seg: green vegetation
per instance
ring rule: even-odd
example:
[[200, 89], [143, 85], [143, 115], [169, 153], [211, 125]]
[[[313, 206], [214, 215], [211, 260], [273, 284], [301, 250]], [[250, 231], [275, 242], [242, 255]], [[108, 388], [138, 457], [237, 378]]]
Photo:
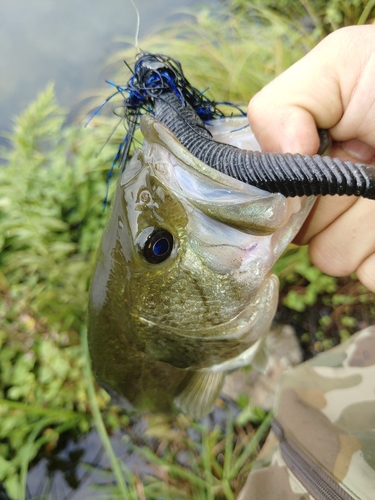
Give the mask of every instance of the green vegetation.
[[[0, 169], [0, 380], [0, 479], [13, 499], [24, 500], [27, 469], [37, 461], [41, 451], [47, 452], [56, 446], [62, 434], [69, 431], [85, 433], [95, 424], [107, 449], [116, 482], [114, 489], [102, 492], [102, 498], [157, 499], [233, 499], [240, 489], [269, 427], [270, 416], [246, 405], [234, 422], [229, 411], [226, 427], [214, 426], [213, 430], [182, 415], [171, 421], [156, 416], [147, 418], [148, 440], [127, 443], [151, 464], [153, 473], [141, 477], [130, 471], [114, 456], [106, 434], [124, 428], [131, 435], [134, 417], [109, 404], [109, 398], [105, 391], [93, 385], [84, 340], [87, 295], [92, 264], [107, 215], [102, 210], [106, 176], [122, 134], [118, 129], [105, 148], [97, 155], [113, 127], [115, 119], [97, 117], [87, 130], [80, 125], [63, 126], [66, 114], [56, 103], [51, 86], [15, 122], [14, 132], [9, 137], [11, 147], [0, 152], [5, 164]], [[231, 0], [226, 13], [213, 13], [206, 9], [192, 16], [180, 26], [172, 28], [141, 43], [143, 49], [163, 52], [179, 59], [189, 80], [199, 88], [211, 87], [209, 91], [215, 98], [245, 103], [257, 90], [310, 49], [323, 35], [340, 26], [373, 19], [375, 2], [321, 1], [282, 2], [260, 1]], [[354, 279], [337, 279], [326, 276], [311, 265], [305, 249], [290, 248], [275, 266], [282, 284], [279, 320], [297, 325], [308, 355], [326, 349], [372, 321], [375, 315], [374, 297]], [[112, 62], [135, 57], [133, 50], [114, 55]], [[127, 75], [123, 71], [116, 81], [125, 82]], [[110, 189], [116, 185], [116, 174]]]
[[[248, 100], [267, 83], [301, 57], [315, 45], [314, 41], [303, 26], [295, 27], [290, 21], [266, 9], [252, 7], [257, 16], [247, 17], [242, 12], [230, 14], [219, 9], [215, 12], [205, 9], [193, 14], [176, 26], [170, 27], [140, 43], [141, 50], [167, 54], [179, 60], [189, 81], [200, 90], [209, 87], [206, 94], [214, 99], [247, 104]], [[133, 61], [136, 54], [132, 39], [127, 38], [123, 40], [131, 47], [115, 54], [109, 61], [119, 72], [115, 81], [124, 82], [127, 77], [122, 61]]]
[[281, 288], [279, 308], [276, 318], [279, 322], [292, 324], [295, 328], [304, 348], [305, 356], [309, 357], [332, 347], [345, 340], [353, 333], [374, 323], [375, 314], [375, 295], [370, 292], [357, 280], [355, 275], [343, 278], [336, 278], [326, 275], [311, 264], [308, 255], [307, 247], [298, 248], [292, 245], [276, 264], [274, 269], [280, 278]]
[[371, 23], [375, 17], [375, 0], [332, 0], [328, 3], [323, 0], [301, 0], [297, 1], [283, 0], [227, 0], [228, 8], [232, 11], [239, 13], [253, 19], [259, 9], [261, 11], [266, 10], [279, 17], [289, 23], [292, 19], [297, 27], [303, 26], [309, 30], [312, 37], [317, 41], [332, 32], [342, 27], [353, 25]]
[[[63, 129], [65, 114], [56, 104], [51, 86], [25, 112], [16, 122], [11, 138], [11, 149], [1, 152], [6, 164], [0, 171], [0, 220], [1, 228], [0, 281], [0, 341], [1, 345], [0, 426], [0, 481], [3, 481], [13, 499], [25, 499], [25, 477], [28, 466], [43, 445], [53, 445], [65, 430], [78, 428], [82, 432], [89, 430], [91, 420], [86, 380], [83, 374], [84, 361], [78, 333], [85, 323], [87, 294], [91, 262], [104, 221], [101, 204], [103, 182], [111, 153], [106, 151], [100, 161], [95, 158], [95, 140], [85, 141], [88, 132], [76, 127]], [[97, 394], [102, 409], [108, 401], [108, 396], [101, 389]]]

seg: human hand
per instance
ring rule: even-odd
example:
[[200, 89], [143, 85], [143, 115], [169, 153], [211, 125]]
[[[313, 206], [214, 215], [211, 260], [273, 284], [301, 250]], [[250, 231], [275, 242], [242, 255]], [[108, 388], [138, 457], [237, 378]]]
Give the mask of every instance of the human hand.
[[[333, 142], [331, 156], [351, 161], [375, 165], [375, 26], [356, 26], [341, 29], [328, 36], [309, 53], [259, 92], [249, 103], [248, 114], [251, 127], [264, 151], [315, 154], [320, 146], [317, 128], [328, 129]], [[375, 293], [375, 201], [362, 198], [343, 196], [327, 196], [318, 198], [308, 218], [295, 238], [297, 244], [308, 244], [311, 261], [325, 273], [335, 276], [344, 276], [356, 271], [359, 280], [369, 289]]]

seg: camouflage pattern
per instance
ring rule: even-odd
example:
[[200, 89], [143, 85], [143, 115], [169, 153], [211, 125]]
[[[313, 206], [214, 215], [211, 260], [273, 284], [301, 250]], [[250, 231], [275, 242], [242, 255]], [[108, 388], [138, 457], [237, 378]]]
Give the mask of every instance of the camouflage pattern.
[[285, 462], [286, 453], [282, 454], [283, 449], [274, 432], [271, 432], [238, 499], [243, 500], [308, 500], [316, 498], [336, 498], [366, 500], [375, 500], [375, 325], [359, 332], [346, 342], [284, 374], [275, 407], [275, 418], [282, 428], [287, 442], [297, 446], [300, 452], [313, 462], [313, 468], [329, 482], [342, 488], [342, 493], [338, 496], [311, 495], [293, 473]]

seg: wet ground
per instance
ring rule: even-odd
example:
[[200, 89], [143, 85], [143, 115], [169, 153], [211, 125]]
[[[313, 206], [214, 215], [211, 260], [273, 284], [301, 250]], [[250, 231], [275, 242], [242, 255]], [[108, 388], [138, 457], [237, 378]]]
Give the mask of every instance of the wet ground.
[[[95, 429], [85, 436], [74, 436], [67, 434], [61, 436], [57, 448], [52, 452], [43, 454], [28, 474], [26, 500], [79, 500], [111, 498], [111, 487], [116, 486], [115, 478], [110, 467], [108, 458], [103, 448], [100, 438]], [[155, 469], [134, 449], [134, 445], [140, 447], [145, 446], [152, 450], [156, 453], [163, 438], [157, 438], [146, 434], [149, 425], [147, 419], [138, 414], [132, 418], [127, 428], [113, 434], [110, 438], [115, 454], [124, 462], [129, 470], [141, 478], [145, 475], [155, 475]], [[213, 412], [201, 421], [203, 427], [211, 430], [215, 427], [219, 426], [224, 434], [226, 424], [228, 408], [234, 419], [238, 414], [241, 408], [228, 398], [221, 399], [221, 405], [214, 408]], [[201, 435], [192, 428], [187, 430], [190, 440], [200, 443]], [[181, 453], [177, 459], [186, 467], [192, 466], [184, 457]]]

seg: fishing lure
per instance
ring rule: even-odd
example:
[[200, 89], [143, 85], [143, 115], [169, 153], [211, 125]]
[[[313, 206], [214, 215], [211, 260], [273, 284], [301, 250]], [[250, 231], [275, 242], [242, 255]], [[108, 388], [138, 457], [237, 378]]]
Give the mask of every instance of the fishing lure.
[[[129, 156], [129, 149], [142, 114], [147, 113], [151, 114], [168, 128], [188, 151], [204, 163], [217, 170], [241, 181], [270, 192], [277, 192], [289, 197], [308, 195], [352, 195], [375, 199], [375, 168], [371, 166], [342, 160], [327, 156], [272, 153], [245, 150], [215, 141], [205, 125], [208, 121], [226, 116], [217, 106], [224, 104], [230, 105], [245, 115], [239, 107], [229, 102], [218, 102], [210, 100], [201, 92], [190, 84], [185, 77], [180, 63], [168, 56], [143, 52], [137, 55], [133, 74], [125, 87], [108, 82], [117, 89], [102, 105], [98, 111], [113, 97], [119, 93], [124, 96], [124, 108], [123, 119], [127, 124], [127, 134], [117, 153], [109, 175], [110, 179], [115, 163], [123, 171]], [[327, 132], [321, 136], [327, 138]]]
[[[223, 118], [227, 116], [219, 109], [217, 105], [226, 105], [236, 109], [242, 117], [247, 115], [239, 106], [225, 101], [217, 102], [209, 99], [200, 91], [190, 84], [184, 75], [180, 62], [168, 56], [161, 54], [152, 54], [143, 51], [137, 55], [134, 70], [126, 63], [132, 75], [126, 86], [118, 85], [110, 81], [106, 82], [116, 88], [116, 92], [109, 96], [94, 113], [94, 117], [113, 98], [119, 94], [124, 96], [122, 120], [127, 131], [123, 141], [120, 145], [111, 167], [107, 181], [107, 185], [113, 174], [113, 169], [117, 165], [123, 173], [129, 158], [129, 154], [135, 131], [139, 127], [140, 117], [145, 113], [155, 114], [155, 103], [159, 100], [163, 100], [166, 94], [172, 93], [178, 99], [177, 113], [180, 106], [192, 108], [201, 121], [205, 123], [217, 118]], [[107, 194], [104, 203], [105, 205], [107, 201]], [[190, 126], [188, 121], [185, 126]]]

